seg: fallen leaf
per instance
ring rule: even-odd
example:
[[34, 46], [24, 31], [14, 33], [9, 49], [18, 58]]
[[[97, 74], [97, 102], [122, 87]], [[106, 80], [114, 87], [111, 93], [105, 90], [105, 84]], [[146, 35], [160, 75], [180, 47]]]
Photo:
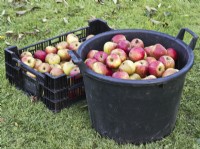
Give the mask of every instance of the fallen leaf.
[[156, 25], [161, 23], [162, 22], [152, 19], [149, 20], [154, 24], [156, 24]]
[[158, 8], [160, 8], [162, 4], [160, 2], [158, 5]]
[[47, 22], [47, 18], [43, 18], [42, 21], [43, 23]]
[[10, 37], [15, 33], [11, 30], [7, 31], [5, 32], [7, 33], [5, 33], [7, 37]]
[[102, 4], [103, 5], [104, 4], [104, 0], [96, 0], [96, 2]]
[[7, 18], [7, 21], [11, 24], [12, 23], [9, 15]]
[[55, 0], [56, 3], [62, 3], [64, 1], [62, 0]]
[[32, 96], [30, 97], [31, 101], [32, 102], [36, 102], [38, 100], [36, 96]]
[[118, 0], [113, 0], [114, 4], [117, 4], [118, 2]]
[[19, 126], [17, 122], [14, 122], [14, 124], [17, 128]]
[[5, 38], [5, 36], [1, 36], [0, 34], [0, 40], [4, 40]]
[[18, 36], [18, 38], [19, 40], [23, 38], [24, 34], [19, 33]]
[[63, 20], [66, 25], [68, 23], [68, 19], [65, 17], [64, 16]]
[[64, 3], [67, 7], [68, 4], [66, 0], [63, 0]]
[[3, 10], [1, 14], [1, 16], [4, 16], [5, 14], [5, 10]]
[[22, 10], [24, 11], [18, 11], [17, 10], [16, 15], [19, 16], [23, 15], [27, 13], [27, 10]]

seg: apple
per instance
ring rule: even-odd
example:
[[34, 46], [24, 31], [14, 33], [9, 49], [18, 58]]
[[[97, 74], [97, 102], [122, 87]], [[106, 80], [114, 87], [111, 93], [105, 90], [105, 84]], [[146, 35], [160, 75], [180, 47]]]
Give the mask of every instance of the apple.
[[173, 68], [169, 68], [167, 69], [166, 69], [162, 75], [162, 77], [165, 77], [173, 74], [178, 72], [180, 70]]
[[50, 53], [46, 55], [45, 60], [46, 63], [49, 63], [49, 59], [55, 54], [52, 53]]
[[165, 68], [165, 69], [170, 68], [174, 68], [175, 67], [175, 63], [174, 59], [169, 56], [165, 55], [163, 57], [162, 55], [159, 59], [159, 61], [160, 61], [164, 64]]
[[165, 70], [165, 67], [163, 63], [159, 61], [155, 61], [149, 64], [149, 71], [150, 75], [153, 75], [157, 77], [161, 77]]
[[60, 64], [50, 64], [51, 69], [55, 67], [58, 68], [62, 69], [62, 68]]
[[64, 41], [60, 42], [56, 44], [56, 48], [59, 50], [63, 49], [67, 49], [69, 45], [68, 42]]
[[118, 42], [117, 47], [118, 48], [119, 48], [123, 50], [127, 53], [129, 52], [130, 44], [131, 43], [127, 40], [122, 40]]
[[148, 67], [149, 65], [147, 61], [145, 60], [140, 60], [136, 62], [135, 63], [136, 66], [135, 73], [139, 74], [141, 78], [147, 77], [146, 76], [148, 73]]
[[144, 48], [144, 44], [142, 40], [138, 38], [135, 38], [131, 40], [130, 45], [132, 48], [135, 47], [139, 47]]
[[121, 71], [117, 71], [113, 73], [112, 76], [113, 78], [124, 79], [129, 79], [129, 76], [127, 72]]
[[126, 40], [126, 39], [125, 35], [121, 34], [117, 34], [113, 36], [111, 40], [111, 41], [115, 43], [119, 43], [119, 41]]
[[87, 58], [93, 58], [94, 56], [98, 51], [99, 50], [93, 50], [95, 49], [91, 50], [90, 50], [87, 55]]
[[69, 75], [72, 77], [76, 76], [81, 73], [80, 72], [80, 71], [79, 67], [75, 66], [77, 67], [75, 67], [71, 70]]
[[117, 43], [116, 43], [109, 41], [105, 43], [104, 42], [103, 50], [105, 53], [110, 54], [112, 50], [113, 50], [117, 47]]
[[72, 43], [73, 42], [78, 42], [79, 40], [78, 36], [77, 36], [73, 33], [71, 33], [67, 35], [66, 40], [68, 44]]
[[34, 58], [31, 56], [25, 56], [23, 57], [22, 57], [21, 61], [28, 66], [32, 68], [35, 66], [35, 62], [36, 62], [35, 58]]
[[92, 69], [94, 63], [98, 61], [94, 58], [88, 58], [85, 60], [85, 64], [91, 69]]
[[37, 69], [39, 72], [43, 73], [48, 72], [48, 74], [51, 70], [51, 68], [49, 64], [47, 63], [42, 63], [42, 65], [41, 63]]
[[71, 50], [73, 50], [77, 51], [79, 47], [81, 44], [79, 41], [75, 41], [70, 43], [68, 48]]
[[156, 79], [157, 77], [153, 75], [149, 75], [144, 78], [141, 80], [143, 80]]
[[102, 51], [98, 51], [94, 56], [95, 59], [100, 62], [105, 63], [106, 61], [106, 57], [107, 59], [108, 55], [106, 52]]
[[122, 62], [126, 60], [127, 59], [127, 55], [124, 50], [117, 48], [113, 50], [112, 50], [110, 54], [115, 54], [119, 55], [120, 58]]
[[175, 62], [177, 59], [178, 55], [175, 49], [171, 48], [168, 48], [167, 51], [167, 55], [173, 58]]
[[134, 73], [135, 72], [136, 66], [134, 62], [130, 60], [126, 60], [123, 62], [122, 63], [119, 67], [119, 71], [124, 71], [128, 73], [130, 75]]
[[145, 59], [148, 63], [149, 64], [154, 61], [158, 61], [153, 57], [149, 56], [148, 55]]
[[130, 50], [129, 55], [130, 60], [135, 61], [133, 62], [138, 61], [144, 59], [146, 55], [144, 49], [140, 47], [135, 47]]
[[141, 80], [141, 78], [139, 74], [135, 73], [131, 74], [133, 75], [130, 75], [129, 79], [134, 80]]
[[41, 63], [42, 65], [42, 61], [39, 59], [35, 59], [35, 63], [34, 67], [36, 70]]
[[54, 76], [59, 76], [63, 74], [64, 74], [64, 72], [61, 68], [53, 67], [50, 72], [51, 75]]
[[153, 45], [149, 46], [148, 46], [144, 48], [144, 49], [147, 54], [147, 56], [151, 56], [151, 49], [155, 46]]
[[99, 74], [106, 75], [107, 75], [109, 71], [107, 67], [104, 63], [98, 61], [94, 63], [92, 69], [93, 71]]
[[119, 67], [121, 63], [121, 59], [120, 59], [119, 55], [115, 54], [111, 54], [107, 56], [106, 60], [106, 64], [108, 67], [109, 68], [118, 68]]
[[59, 64], [60, 62], [60, 56], [58, 54], [54, 54], [49, 58], [48, 63], [51, 64]]
[[161, 56], [166, 55], [167, 55], [167, 51], [163, 45], [160, 44], [156, 44], [151, 48], [150, 55], [158, 60]]
[[72, 62], [70, 60], [69, 62], [65, 62], [63, 65], [63, 70], [66, 75], [69, 75], [71, 70], [75, 67], [77, 66]]
[[39, 59], [43, 62], [45, 62], [45, 60], [47, 53], [45, 51], [41, 50], [37, 50], [36, 52], [35, 50], [34, 57], [34, 58]]
[[25, 51], [20, 54], [20, 58], [24, 57], [25, 56], [31, 56], [32, 58], [32, 53], [28, 51]]
[[47, 54], [52, 53], [56, 54], [57, 52], [57, 51], [56, 47], [52, 46], [47, 46], [45, 49], [45, 51]]
[[59, 49], [57, 53], [60, 57], [61, 61], [67, 61], [71, 59], [71, 57], [68, 52], [70, 50], [68, 49], [60, 49], [60, 51]]
[[87, 36], [86, 39], [87, 40], [95, 36], [92, 34], [91, 34]]

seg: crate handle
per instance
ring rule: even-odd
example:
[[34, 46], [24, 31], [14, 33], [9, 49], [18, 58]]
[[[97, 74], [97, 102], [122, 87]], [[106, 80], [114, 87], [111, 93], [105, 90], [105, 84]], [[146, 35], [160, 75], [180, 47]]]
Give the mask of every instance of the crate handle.
[[188, 46], [193, 50], [195, 49], [196, 44], [198, 37], [194, 32], [187, 28], [184, 28], [180, 29], [180, 30], [177, 36], [175, 37], [181, 40], [185, 39], [184, 38], [185, 32], [188, 32], [191, 36], [192, 34], [192, 38]]

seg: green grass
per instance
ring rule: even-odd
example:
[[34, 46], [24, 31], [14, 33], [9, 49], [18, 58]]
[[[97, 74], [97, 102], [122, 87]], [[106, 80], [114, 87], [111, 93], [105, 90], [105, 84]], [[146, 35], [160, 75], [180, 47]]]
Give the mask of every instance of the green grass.
[[[196, 149], [200, 148], [200, 141], [197, 140], [200, 138], [200, 98], [200, 42], [198, 41], [194, 50], [195, 58], [193, 67], [188, 73], [185, 82], [175, 128], [171, 134], [162, 140], [144, 145], [136, 146], [132, 144], [128, 144], [120, 145], [109, 139], [101, 137], [91, 126], [87, 108], [83, 108], [85, 101], [80, 102], [68, 108], [61, 111], [60, 113], [54, 114], [50, 111], [40, 102], [31, 102], [29, 97], [22, 92], [11, 86], [5, 76], [4, 48], [7, 47], [6, 43], [10, 43], [10, 45], [15, 45], [21, 48], [28, 45], [60, 34], [69, 31], [88, 25], [87, 21], [94, 17], [106, 20], [109, 25], [114, 28], [137, 28], [154, 30], [176, 36], [180, 28], [187, 27], [200, 36], [200, 20], [199, 16], [200, 12], [200, 0], [171, 0], [167, 1], [157, 0], [121, 0], [118, 5], [114, 4], [112, 0], [105, 0], [103, 6], [93, 0], [67, 0], [68, 5], [61, 3], [57, 3], [53, 0], [27, 0], [27, 2], [20, 1], [20, 3], [15, 3], [14, 0], [1, 0], [0, 3], [0, 94], [1, 114], [0, 118], [1, 134], [1, 148], [18, 149], [26, 148], [27, 149], [31, 148], [36, 149], [40, 148], [51, 149], [92, 149], [96, 148], [109, 149], [178, 149]], [[163, 23], [158, 24], [153, 24], [145, 11], [145, 6], [155, 7], [158, 11], [150, 17]], [[40, 8], [29, 12], [21, 16], [16, 16], [17, 11], [34, 7], [35, 6]], [[184, 42], [189, 43], [191, 36], [187, 34]], [[14, 31], [10, 37], [5, 36], [7, 31]], [[27, 34], [32, 32], [36, 29], [40, 31], [35, 34]], [[20, 33], [25, 35], [19, 40], [18, 36]], [[67, 19], [68, 23], [63, 22], [63, 18]], [[43, 23], [44, 17], [48, 20]], [[161, 3], [161, 7], [158, 8], [159, 3]], [[171, 15], [164, 15], [164, 12]], [[5, 15], [3, 12], [5, 9]]]

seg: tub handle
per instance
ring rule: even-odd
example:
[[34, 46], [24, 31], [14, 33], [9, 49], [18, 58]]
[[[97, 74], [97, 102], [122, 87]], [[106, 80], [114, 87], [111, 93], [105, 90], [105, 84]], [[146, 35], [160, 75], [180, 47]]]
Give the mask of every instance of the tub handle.
[[196, 44], [198, 37], [194, 32], [187, 28], [182, 28], [179, 32], [177, 36], [175, 37], [181, 40], [185, 39], [184, 38], [185, 32], [188, 32], [191, 36], [192, 34], [192, 38], [188, 46], [193, 50], [195, 49]]
[[82, 63], [83, 62], [79, 55], [78, 55], [76, 51], [73, 50], [69, 50], [69, 53], [73, 62], [74, 63], [78, 65]]

